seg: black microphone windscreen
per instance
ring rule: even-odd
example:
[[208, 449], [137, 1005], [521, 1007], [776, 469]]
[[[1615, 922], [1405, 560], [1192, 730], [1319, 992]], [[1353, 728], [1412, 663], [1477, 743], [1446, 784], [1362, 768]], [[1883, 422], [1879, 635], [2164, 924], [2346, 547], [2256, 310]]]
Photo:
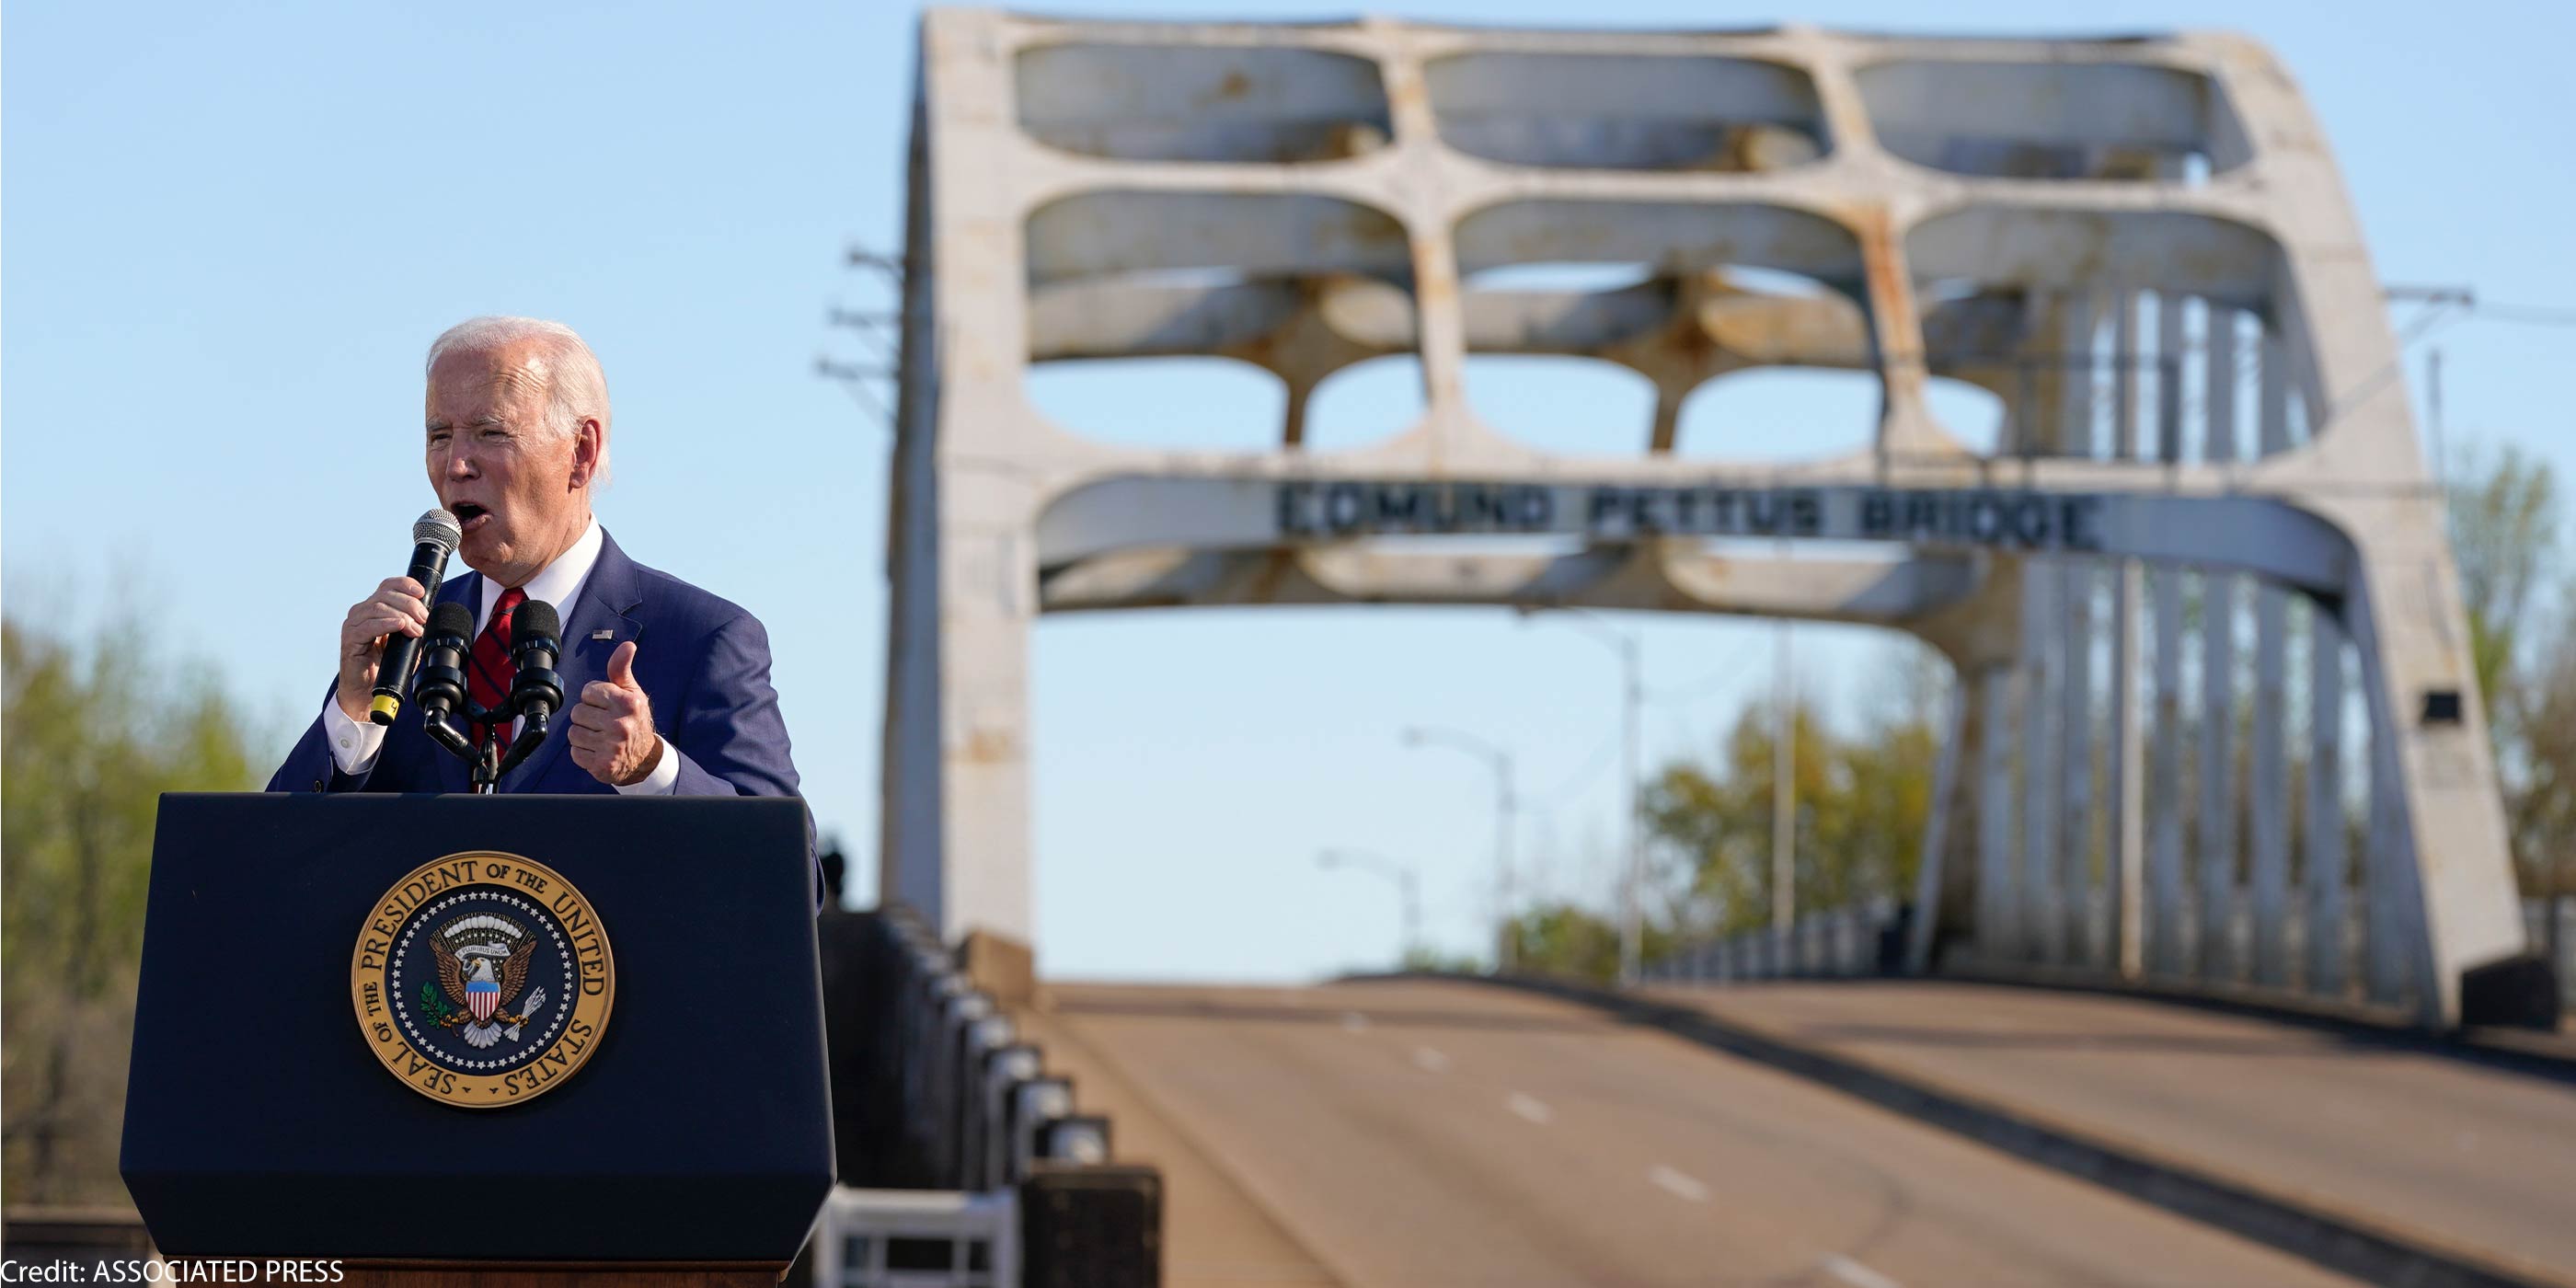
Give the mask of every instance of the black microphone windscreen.
[[432, 637], [451, 635], [471, 641], [474, 634], [472, 610], [462, 603], [450, 601], [434, 605], [430, 614], [426, 635]]
[[561, 633], [558, 612], [554, 606], [543, 601], [530, 600], [519, 606], [513, 616], [511, 629], [514, 642], [539, 638], [559, 639]]

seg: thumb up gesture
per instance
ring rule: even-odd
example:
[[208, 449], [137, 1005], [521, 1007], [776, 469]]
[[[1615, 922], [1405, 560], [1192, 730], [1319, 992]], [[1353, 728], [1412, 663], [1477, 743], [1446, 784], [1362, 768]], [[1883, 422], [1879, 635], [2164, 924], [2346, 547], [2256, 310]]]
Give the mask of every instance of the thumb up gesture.
[[655, 730], [648, 698], [634, 676], [633, 663], [638, 644], [631, 640], [619, 644], [609, 660], [604, 680], [587, 683], [570, 715], [569, 748], [575, 763], [601, 781], [614, 787], [637, 784], [656, 768], [663, 746]]

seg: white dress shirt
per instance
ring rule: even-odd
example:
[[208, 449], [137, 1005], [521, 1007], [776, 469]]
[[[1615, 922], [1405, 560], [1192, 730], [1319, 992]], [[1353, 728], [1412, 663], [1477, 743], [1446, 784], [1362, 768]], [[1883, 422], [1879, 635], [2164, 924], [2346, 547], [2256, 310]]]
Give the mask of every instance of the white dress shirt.
[[[605, 535], [594, 518], [578, 541], [523, 586], [527, 598], [554, 604], [563, 623], [572, 621], [574, 606], [601, 552]], [[380, 751], [387, 727], [351, 719], [338, 704], [335, 697], [325, 703], [324, 719], [334, 761], [343, 774], [357, 775], [371, 768]], [[654, 768], [640, 782], [614, 788], [623, 795], [670, 795], [676, 783], [679, 760], [664, 739]], [[489, 576], [482, 577], [474, 633], [478, 638], [506, 589]], [[580, 694], [566, 694], [567, 705], [578, 705]]]

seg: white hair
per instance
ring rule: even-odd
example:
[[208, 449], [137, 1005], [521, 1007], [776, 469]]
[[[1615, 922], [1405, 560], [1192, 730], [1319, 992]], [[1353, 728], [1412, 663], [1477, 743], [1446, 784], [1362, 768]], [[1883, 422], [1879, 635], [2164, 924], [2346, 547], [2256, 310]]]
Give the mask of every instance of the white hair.
[[603, 370], [590, 348], [572, 328], [557, 322], [516, 316], [483, 316], [467, 320], [443, 332], [430, 346], [424, 368], [425, 378], [443, 356], [453, 352], [487, 352], [524, 342], [533, 342], [537, 352], [533, 365], [547, 387], [546, 427], [553, 439], [571, 439], [583, 419], [595, 419], [601, 427], [600, 447], [592, 484], [605, 484], [608, 478], [610, 403]]

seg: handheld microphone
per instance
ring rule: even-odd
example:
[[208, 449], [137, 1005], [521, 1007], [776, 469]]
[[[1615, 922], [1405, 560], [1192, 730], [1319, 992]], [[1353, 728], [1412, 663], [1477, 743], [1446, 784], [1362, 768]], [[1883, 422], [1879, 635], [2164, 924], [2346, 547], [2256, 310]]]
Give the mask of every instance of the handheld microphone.
[[[461, 530], [454, 515], [442, 507], [423, 513], [412, 531], [416, 545], [406, 575], [423, 587], [424, 598], [434, 600], [439, 589], [447, 559], [461, 540]], [[370, 720], [380, 726], [392, 726], [399, 711], [421, 644], [421, 638], [398, 632], [389, 640], [379, 666], [369, 709]]]
[[511, 623], [511, 652], [516, 675], [506, 704], [524, 722], [510, 752], [513, 764], [544, 739], [550, 716], [562, 707], [565, 697], [560, 677], [555, 670], [561, 651], [559, 616], [555, 607], [542, 601], [529, 600], [515, 610]]

